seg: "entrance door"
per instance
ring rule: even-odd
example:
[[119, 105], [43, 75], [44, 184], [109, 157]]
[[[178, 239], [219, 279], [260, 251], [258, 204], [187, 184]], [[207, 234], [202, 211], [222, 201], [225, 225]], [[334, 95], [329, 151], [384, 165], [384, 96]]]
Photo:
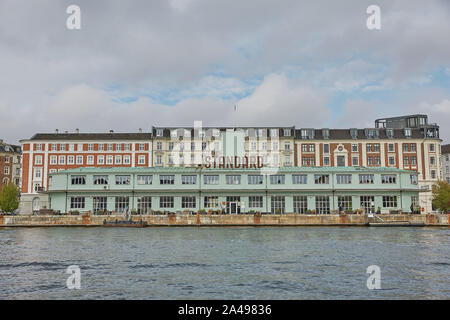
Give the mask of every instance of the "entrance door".
[[374, 196], [361, 196], [360, 199], [360, 204], [362, 208], [364, 208], [365, 213], [374, 213], [375, 211], [375, 209]]
[[239, 206], [240, 201], [240, 197], [238, 196], [228, 196], [230, 197], [226, 197], [226, 212], [229, 214], [239, 214], [241, 213], [240, 208], [240, 204]]
[[237, 204], [236, 202], [232, 202], [230, 205], [230, 213], [233, 214], [237, 214]]
[[345, 156], [337, 156], [337, 166], [345, 166]]

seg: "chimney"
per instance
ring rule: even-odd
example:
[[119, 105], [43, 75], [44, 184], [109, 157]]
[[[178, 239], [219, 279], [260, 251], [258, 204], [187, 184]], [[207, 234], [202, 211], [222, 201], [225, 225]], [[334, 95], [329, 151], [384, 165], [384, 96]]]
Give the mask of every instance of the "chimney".
[[139, 128], [139, 133], [142, 133], [142, 128]]
[[59, 129], [55, 129], [55, 133], [58, 134], [59, 133]]
[[110, 134], [114, 133], [114, 130], [109, 130], [109, 133], [112, 133]]
[[79, 128], [75, 129], [75, 133], [78, 134], [79, 134], [79, 129], [77, 129]]

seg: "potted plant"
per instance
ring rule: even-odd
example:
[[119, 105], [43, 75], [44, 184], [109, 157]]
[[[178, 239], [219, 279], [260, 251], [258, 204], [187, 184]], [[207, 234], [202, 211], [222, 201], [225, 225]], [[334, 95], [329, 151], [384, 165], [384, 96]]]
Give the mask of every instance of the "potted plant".
[[316, 210], [314, 208], [312, 211], [311, 209], [311, 214], [315, 215], [316, 214]]
[[131, 212], [132, 215], [136, 215], [137, 213], [136, 209], [132, 209]]
[[377, 214], [381, 214], [381, 207], [378, 207], [377, 210], [376, 214], [377, 212]]

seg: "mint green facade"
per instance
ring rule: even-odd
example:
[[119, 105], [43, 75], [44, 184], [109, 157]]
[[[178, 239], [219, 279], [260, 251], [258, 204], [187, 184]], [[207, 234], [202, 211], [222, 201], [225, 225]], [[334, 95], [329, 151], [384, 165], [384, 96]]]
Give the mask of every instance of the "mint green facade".
[[[265, 175], [261, 169], [201, 169], [189, 167], [162, 168], [154, 167], [151, 168], [80, 168], [52, 173], [49, 187], [50, 207], [61, 212], [78, 211], [110, 211], [118, 213], [128, 210], [135, 210], [144, 214], [154, 211], [185, 212], [195, 212], [199, 210], [222, 210], [228, 213], [246, 213], [256, 211], [271, 213], [309, 213], [314, 210], [318, 213], [332, 213], [340, 208], [347, 211], [363, 208], [365, 212], [375, 212], [380, 208], [382, 213], [387, 213], [393, 210], [411, 211], [411, 204], [417, 205], [418, 191], [417, 174], [413, 172], [387, 168], [343, 167], [284, 167]], [[173, 177], [173, 184], [162, 184], [161, 176]], [[116, 184], [116, 176], [125, 176], [124, 180], [130, 184]], [[151, 176], [151, 184], [140, 184], [144, 181], [142, 176]], [[373, 183], [360, 183], [361, 174], [364, 180], [369, 175], [369, 181], [373, 178]], [[101, 184], [94, 184], [94, 179], [99, 180], [98, 176], [107, 176], [107, 182], [102, 177]], [[210, 176], [218, 176], [217, 184], [204, 184], [215, 179]], [[183, 184], [186, 175], [188, 180], [195, 184]], [[258, 184], [250, 184], [249, 177], [252, 181]], [[382, 179], [389, 182], [382, 184]], [[350, 183], [341, 184], [343, 180]]]

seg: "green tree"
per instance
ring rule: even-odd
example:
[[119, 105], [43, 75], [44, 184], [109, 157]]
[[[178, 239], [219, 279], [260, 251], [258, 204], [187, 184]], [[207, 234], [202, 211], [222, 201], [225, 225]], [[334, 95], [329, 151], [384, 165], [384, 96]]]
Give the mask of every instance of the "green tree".
[[433, 186], [433, 205], [434, 207], [439, 209], [444, 212], [446, 212], [450, 211], [450, 184], [443, 181], [439, 181], [437, 184]]
[[17, 187], [12, 183], [8, 184], [2, 188], [2, 190], [0, 194], [0, 206], [3, 211], [10, 213], [14, 212], [19, 206], [19, 193]]

